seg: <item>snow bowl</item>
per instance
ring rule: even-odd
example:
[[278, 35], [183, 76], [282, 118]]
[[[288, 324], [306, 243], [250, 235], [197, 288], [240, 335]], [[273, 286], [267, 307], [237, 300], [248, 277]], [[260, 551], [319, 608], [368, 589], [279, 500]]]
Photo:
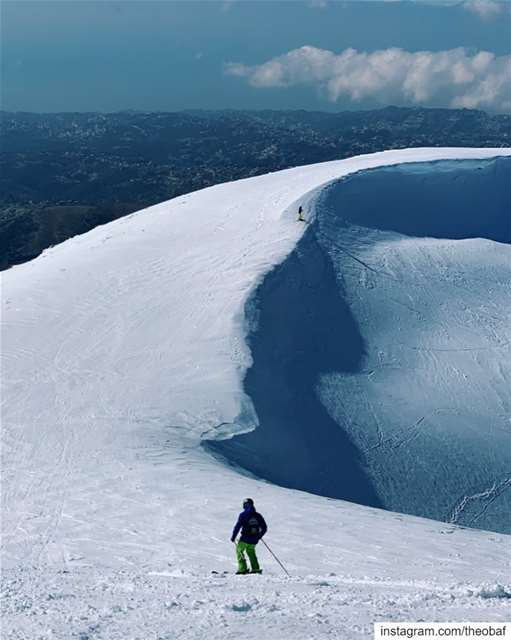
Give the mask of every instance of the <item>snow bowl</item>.
[[258, 476], [286, 487], [450, 522], [511, 533], [511, 325], [511, 223], [509, 197], [511, 158], [452, 160], [406, 164], [367, 170], [336, 180], [318, 191], [311, 206], [312, 221], [289, 257], [267, 274], [246, 304], [245, 313], [252, 364], [245, 375], [244, 388], [257, 414], [258, 426], [239, 419], [252, 432], [206, 443], [206, 448]]

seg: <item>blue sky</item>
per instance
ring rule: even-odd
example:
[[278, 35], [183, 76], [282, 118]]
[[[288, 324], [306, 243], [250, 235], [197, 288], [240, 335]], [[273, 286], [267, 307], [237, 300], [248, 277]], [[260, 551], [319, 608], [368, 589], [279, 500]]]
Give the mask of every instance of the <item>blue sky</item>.
[[281, 108], [333, 110], [371, 108], [389, 104], [436, 106], [466, 106], [501, 112], [511, 111], [511, 3], [491, 0], [470, 0], [457, 2], [289, 0], [166, 1], [110, 0], [89, 1], [3, 0], [2, 7], [2, 108], [7, 110], [52, 111], [179, 110], [189, 108], [215, 109], [224, 108], [242, 109]]

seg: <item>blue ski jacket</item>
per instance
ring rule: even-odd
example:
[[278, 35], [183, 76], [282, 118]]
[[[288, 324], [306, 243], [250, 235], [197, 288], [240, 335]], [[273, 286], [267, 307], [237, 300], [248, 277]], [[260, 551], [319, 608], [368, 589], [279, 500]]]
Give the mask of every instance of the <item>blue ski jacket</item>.
[[256, 511], [253, 506], [249, 506], [240, 514], [232, 532], [231, 540], [233, 543], [241, 528], [241, 541], [250, 544], [256, 544], [263, 537], [267, 530], [267, 525], [262, 515]]

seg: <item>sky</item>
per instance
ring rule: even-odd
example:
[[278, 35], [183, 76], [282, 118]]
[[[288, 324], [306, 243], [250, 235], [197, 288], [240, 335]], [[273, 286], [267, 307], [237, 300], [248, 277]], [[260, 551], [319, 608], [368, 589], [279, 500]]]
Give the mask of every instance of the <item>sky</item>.
[[377, 1], [311, 0], [158, 0], [3, 0], [1, 7], [1, 98], [3, 110], [44, 112], [61, 111], [116, 111], [120, 110], [171, 111], [186, 109], [299, 109], [333, 111], [377, 108], [387, 105], [477, 108], [496, 113], [511, 113], [511, 0], [381, 0]]

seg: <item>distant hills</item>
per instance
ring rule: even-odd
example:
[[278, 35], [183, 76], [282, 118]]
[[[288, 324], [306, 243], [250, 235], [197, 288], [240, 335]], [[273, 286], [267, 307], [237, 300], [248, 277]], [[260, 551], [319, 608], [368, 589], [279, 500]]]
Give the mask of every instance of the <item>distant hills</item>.
[[121, 216], [161, 201], [214, 184], [261, 174], [298, 165], [338, 159], [386, 149], [425, 146], [511, 147], [511, 115], [488, 115], [482, 111], [388, 107], [380, 110], [333, 113], [298, 111], [190, 111], [166, 113], [126, 112], [110, 113], [64, 113], [46, 114], [2, 112], [0, 126], [0, 269], [37, 257], [44, 248]]

